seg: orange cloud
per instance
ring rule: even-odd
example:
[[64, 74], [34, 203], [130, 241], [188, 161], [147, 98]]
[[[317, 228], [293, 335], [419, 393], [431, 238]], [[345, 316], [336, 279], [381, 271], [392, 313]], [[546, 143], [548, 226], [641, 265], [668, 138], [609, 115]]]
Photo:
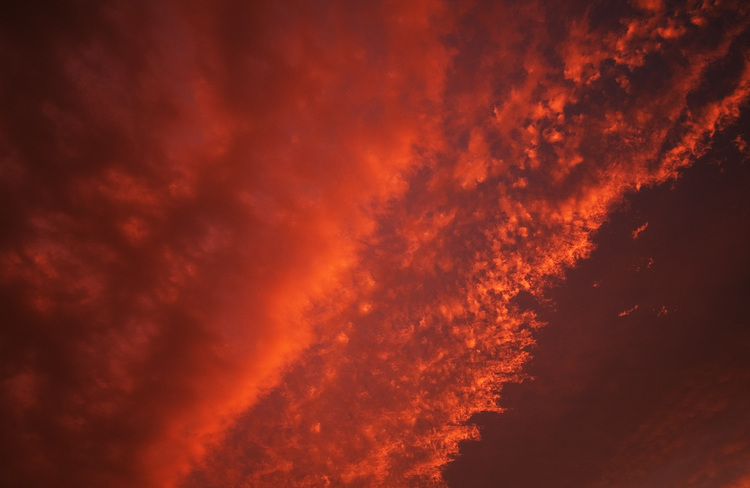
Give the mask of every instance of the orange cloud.
[[[713, 136], [736, 119], [748, 93], [748, 62], [719, 99], [701, 100], [702, 76], [730, 52], [747, 22], [736, 18], [720, 39], [705, 24], [685, 21], [689, 7], [674, 12], [644, 4], [647, 14], [618, 19], [621, 27], [612, 33], [560, 5], [557, 26], [535, 2], [511, 12], [504, 6], [433, 2], [312, 5], [304, 2], [246, 4], [227, 0], [216, 5], [159, 3], [145, 8], [106, 5], [91, 12], [65, 11], [69, 24], [52, 25], [29, 11], [16, 14], [39, 38], [9, 30], [2, 42], [17, 53], [3, 79], [3, 188], [13, 217], [0, 251], [0, 283], [12, 322], [2, 342], [8, 439], [19, 445], [7, 483], [46, 485], [56, 478], [71, 486], [313, 486], [337, 485], [402, 486], [416, 479], [440, 481], [440, 468], [457, 452], [458, 442], [479, 435], [466, 421], [478, 411], [502, 411], [496, 400], [505, 383], [521, 380], [539, 320], [514, 302], [522, 291], [542, 298], [545, 289], [592, 250], [591, 236], [628, 191], [666, 181], [705, 152]], [[728, 18], [738, 7], [704, 6], [702, 19]]]
[[648, 225], [648, 222], [646, 222], [631, 233], [633, 239], [637, 239], [640, 234], [647, 229]]
[[[302, 5], [292, 14], [232, 3], [208, 10], [158, 3], [135, 16], [136, 6], [102, 12], [69, 11], [74, 27], [56, 26], [38, 42], [19, 37], [7, 39], [32, 61], [17, 60], [19, 77], [41, 76], [52, 82], [11, 105], [3, 121], [3, 148], [19, 162], [12, 201], [22, 216], [15, 233], [3, 245], [0, 275], [6, 296], [13, 297], [13, 321], [3, 343], [7, 379], [12, 388], [7, 403], [21, 462], [9, 476], [9, 484], [47, 485], [57, 478], [65, 485], [170, 486], [187, 473], [234, 417], [277, 381], [281, 370], [322, 332], [313, 328], [305, 311], [319, 298], [347, 290], [343, 272], [352, 267], [363, 239], [372, 233], [383, 204], [406, 191], [406, 176], [423, 164], [413, 151], [430, 122], [434, 93], [440, 93], [447, 55], [425, 21], [435, 7], [428, 2], [407, 7], [373, 6], [372, 12], [355, 12], [340, 4], [319, 11]], [[41, 135], [13, 129], [8, 123], [22, 112], [38, 117], [27, 124]], [[226, 22], [247, 22], [229, 34]], [[92, 21], [106, 23], [107, 36]], [[154, 44], [148, 49], [140, 41], [142, 35]], [[317, 15], [323, 24], [313, 23], [307, 14]], [[42, 19], [20, 11], [38, 25]], [[370, 18], [383, 19], [373, 30]], [[240, 35], [237, 45], [226, 37]], [[6, 76], [3, 89], [13, 88]]]
[[[219, 486], [244, 482], [255, 486], [332, 484], [336, 485], [401, 486], [413, 478], [439, 480], [441, 466], [456, 452], [458, 441], [478, 435], [465, 421], [478, 411], [500, 411], [495, 396], [505, 382], [521, 379], [537, 318], [512, 304], [522, 290], [540, 296], [553, 279], [592, 250], [590, 237], [626, 192], [674, 177], [666, 151], [686, 147], [685, 166], [703, 153], [690, 139], [710, 136], [718, 119], [732, 120], [732, 109], [694, 108], [695, 114], [684, 117], [686, 96], [694, 92], [711, 61], [726, 55], [732, 37], [683, 63], [674, 62], [662, 84], [650, 87], [641, 69], [659, 70], [634, 52], [644, 46], [654, 57], [663, 55], [650, 30], [624, 30], [621, 39], [586, 28], [576, 41], [581, 49], [597, 52], [590, 77], [572, 80], [547, 62], [543, 48], [534, 44], [519, 52], [512, 36], [482, 32], [481, 23], [501, 14], [488, 7], [479, 21], [470, 10], [463, 22], [472, 26], [474, 37], [491, 36], [480, 49], [465, 32], [454, 33], [458, 46], [454, 66], [473, 63], [498, 86], [510, 86], [504, 99], [493, 101], [485, 82], [469, 72], [456, 70], [447, 80], [446, 105], [452, 108], [443, 127], [447, 155], [415, 177], [403, 199], [383, 216], [382, 224], [358, 264], [372, 276], [376, 287], [362, 295], [369, 308], [365, 316], [356, 308], [338, 318], [346, 331], [346, 342], [334, 336], [306, 353], [277, 390], [245, 415], [203, 471], [194, 473], [187, 486]], [[545, 40], [544, 26], [534, 23], [534, 6], [521, 14], [519, 26], [528, 21], [536, 39]], [[256, 455], [244, 473], [226, 473], [226, 466], [242, 465], [249, 451]], [[523, 76], [514, 77], [492, 62], [523, 67]], [[747, 93], [740, 80], [734, 93]]]

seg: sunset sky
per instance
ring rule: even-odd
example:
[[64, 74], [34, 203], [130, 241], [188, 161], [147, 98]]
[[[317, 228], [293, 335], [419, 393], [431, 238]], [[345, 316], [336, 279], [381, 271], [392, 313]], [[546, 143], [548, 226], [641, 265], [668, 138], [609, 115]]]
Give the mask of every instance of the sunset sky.
[[524, 1], [418, 0], [410, 1], [70, 0], [66, 2], [4, 2], [0, 12], [0, 487], [205, 488], [243, 487], [484, 488], [750, 488], [750, 6], [740, 0]]

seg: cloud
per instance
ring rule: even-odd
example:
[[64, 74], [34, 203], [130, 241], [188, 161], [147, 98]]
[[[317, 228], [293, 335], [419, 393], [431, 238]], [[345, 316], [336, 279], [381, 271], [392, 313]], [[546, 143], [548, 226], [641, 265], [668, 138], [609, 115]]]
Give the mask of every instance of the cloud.
[[[0, 248], [0, 287], [9, 322], [2, 335], [5, 430], [5, 456], [16, 467], [3, 476], [7, 485], [170, 486], [186, 476], [186, 486], [362, 484], [391, 487], [411, 478], [435, 479], [460, 442], [478, 433], [464, 422], [477, 411], [500, 410], [495, 399], [505, 383], [521, 379], [538, 319], [513, 301], [523, 292], [542, 298], [545, 289], [592, 249], [591, 236], [628, 191], [668, 180], [708, 149], [713, 136], [735, 120], [748, 94], [749, 70], [746, 58], [722, 97], [709, 99], [702, 81], [714, 64], [742, 47], [732, 41], [748, 28], [743, 7], [651, 8], [624, 16], [614, 31], [597, 24], [597, 15], [533, 3], [523, 6], [431, 2], [314, 5], [303, 2], [249, 4], [227, 1], [213, 5], [161, 2], [147, 6], [105, 2], [90, 9], [59, 7], [60, 19], [21, 9], [6, 17], [1, 45], [9, 67], [1, 82], [4, 111], [1, 120], [3, 206], [8, 228]], [[709, 27], [720, 21], [730, 23], [721, 33]]]
[[[421, 108], [440, 87], [444, 48], [423, 43], [421, 15], [429, 15], [430, 6], [375, 10], [371, 16], [396, 16], [401, 23], [395, 28], [350, 25], [343, 5], [312, 13], [289, 5], [289, 13], [266, 6], [248, 7], [229, 2], [208, 11], [161, 3], [149, 6], [106, 4], [92, 10], [65, 9], [66, 23], [49, 22], [46, 14], [18, 10], [7, 22], [29, 25], [32, 35], [4, 29], [3, 46], [11, 67], [3, 80], [3, 187], [11, 229], [2, 242], [0, 275], [8, 324], [3, 333], [3, 375], [10, 392], [3, 403], [8, 431], [5, 454], [16, 466], [5, 474], [5, 484], [86, 486], [164, 486], [174, 483], [221, 433], [229, 421], [276, 381], [285, 364], [314, 340], [316, 333], [303, 313], [312, 300], [336, 290], [366, 236], [372, 233], [380, 206], [406, 189], [405, 175], [421, 164], [411, 151], [430, 111]], [[396, 42], [413, 61], [392, 56]], [[314, 13], [327, 23], [317, 26], [306, 14]], [[227, 31], [231, 22], [248, 22]]]
[[[536, 4], [515, 13], [517, 23], [536, 41], [522, 45], [524, 30], [496, 31], [505, 8], [483, 5], [469, 8], [450, 40], [456, 52], [446, 86], [446, 114], [441, 135], [431, 138], [445, 140], [432, 164], [416, 175], [404, 197], [385, 214], [358, 266], [372, 278], [371, 288], [360, 291], [351, 308], [336, 319], [344, 335], [334, 335], [306, 353], [275, 392], [242, 417], [204, 470], [194, 473], [187, 486], [253, 485], [339, 485], [398, 486], [412, 478], [439, 481], [440, 468], [456, 451], [458, 441], [476, 437], [477, 431], [464, 423], [476, 411], [501, 411], [494, 400], [505, 383], [520, 380], [539, 320], [513, 303], [522, 291], [542, 297], [544, 288], [592, 250], [590, 237], [626, 192], [665, 181], [705, 151], [715, 130], [733, 120], [734, 102], [746, 94], [742, 76], [725, 99], [686, 109], [685, 99], [699, 89], [704, 71], [729, 51], [733, 34], [700, 49], [699, 37], [714, 35], [692, 28], [691, 55], [674, 59], [680, 48], [656, 39], [655, 26], [670, 23], [661, 17], [623, 19], [619, 37], [576, 19], [580, 34], [558, 45], [592, 54], [569, 61], [583, 75], [570, 78], [562, 67], [553, 65], [546, 41], [551, 35]], [[227, 471], [225, 466], [240, 466], [244, 469]], [[494, 98], [492, 87], [503, 91]]]
[[648, 222], [646, 222], [631, 233], [633, 239], [637, 239], [642, 232], [646, 230], [648, 226]]
[[[679, 184], [652, 188], [626, 198], [625, 204], [612, 214], [593, 239], [597, 246], [591, 257], [567, 272], [565, 282], [548, 291], [545, 302], [534, 306], [549, 325], [533, 334], [537, 342], [526, 370], [535, 380], [503, 388], [501, 404], [508, 409], [500, 415], [481, 414], [473, 417], [481, 432], [482, 441], [461, 443], [460, 456], [443, 471], [450, 487], [535, 486], [724, 486], [744, 474], [748, 450], [741, 440], [748, 430], [747, 395], [742, 386], [748, 373], [746, 321], [748, 312], [742, 292], [747, 266], [748, 230], [736, 225], [748, 209], [744, 194], [750, 173], [733, 147], [724, 144], [746, 129], [747, 111], [700, 162], [682, 173]], [[646, 218], [650, 222], [648, 239], [632, 240], [629, 233]], [[617, 319], [617, 313], [639, 303], [638, 311], [626, 319]], [[647, 256], [654, 256], [654, 265], [647, 269], [640, 268]]]

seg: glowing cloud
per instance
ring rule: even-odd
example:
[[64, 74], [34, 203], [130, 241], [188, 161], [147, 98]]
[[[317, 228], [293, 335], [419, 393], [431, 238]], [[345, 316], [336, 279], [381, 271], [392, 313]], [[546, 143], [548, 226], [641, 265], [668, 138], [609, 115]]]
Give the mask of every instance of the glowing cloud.
[[735, 40], [749, 28], [746, 7], [694, 3], [675, 8], [643, 1], [607, 26], [592, 12], [534, 2], [521, 6], [424, 0], [406, 3], [218, 2], [101, 3], [90, 9], [58, 5], [59, 20], [21, 9], [2, 19], [0, 49], [7, 68], [0, 79], [0, 191], [7, 230], [0, 242], [0, 284], [7, 325], [0, 336], [4, 393], [2, 400], [4, 455], [12, 467], [0, 478], [6, 486], [408, 486], [418, 483], [441, 485], [440, 470], [462, 441], [478, 435], [465, 421], [478, 411], [502, 411], [496, 400], [505, 382], [521, 380], [538, 319], [519, 304], [519, 295], [537, 296], [592, 249], [591, 236], [628, 192], [673, 178], [711, 145], [712, 137], [734, 122], [750, 91], [750, 62], [744, 53], [734, 76], [719, 93], [705, 88], [715, 64], [741, 51]]

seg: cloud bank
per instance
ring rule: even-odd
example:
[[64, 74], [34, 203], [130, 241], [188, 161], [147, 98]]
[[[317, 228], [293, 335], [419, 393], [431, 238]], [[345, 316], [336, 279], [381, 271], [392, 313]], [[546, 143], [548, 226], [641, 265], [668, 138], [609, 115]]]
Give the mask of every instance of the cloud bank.
[[4, 484], [8, 486], [440, 486], [440, 469], [457, 450], [458, 442], [478, 435], [465, 421], [477, 411], [501, 411], [496, 399], [505, 382], [521, 380], [538, 319], [522, 305], [522, 297], [544, 298], [544, 290], [592, 249], [591, 237], [626, 193], [669, 180], [709, 149], [713, 137], [738, 118], [750, 85], [747, 8], [738, 4], [640, 2], [610, 13], [605, 7], [482, 2], [348, 3], [161, 2], [54, 5], [44, 12], [17, 5], [2, 15], [0, 49], [6, 68], [0, 80], [0, 178], [4, 232], [0, 242], [0, 287], [5, 319], [1, 340]]

